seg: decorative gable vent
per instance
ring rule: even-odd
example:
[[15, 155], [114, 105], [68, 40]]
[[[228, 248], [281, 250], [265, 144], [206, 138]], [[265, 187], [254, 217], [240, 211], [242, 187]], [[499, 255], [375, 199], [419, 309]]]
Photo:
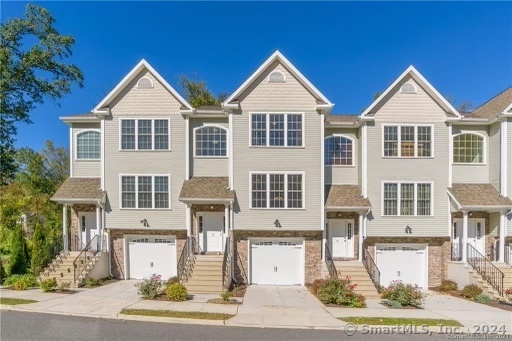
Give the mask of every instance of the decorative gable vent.
[[268, 82], [271, 83], [285, 83], [286, 81], [285, 76], [282, 72], [278, 71], [274, 71], [269, 75], [268, 80]]
[[407, 82], [408, 83], [403, 84], [401, 88], [401, 93], [410, 94], [416, 94], [417, 92], [415, 85], [411, 83]]
[[151, 89], [153, 88], [153, 84], [152, 80], [146, 77], [142, 77], [137, 83], [137, 88], [140, 89]]

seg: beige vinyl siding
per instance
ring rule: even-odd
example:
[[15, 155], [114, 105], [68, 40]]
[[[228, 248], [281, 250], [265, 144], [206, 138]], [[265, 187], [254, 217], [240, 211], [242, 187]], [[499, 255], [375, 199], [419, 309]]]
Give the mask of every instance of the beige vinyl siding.
[[[416, 84], [418, 94], [403, 94], [396, 90], [391, 93], [388, 101], [381, 106], [375, 115], [375, 123], [369, 123], [367, 134], [368, 138], [368, 196], [373, 208], [367, 223], [367, 236], [411, 236], [405, 233], [405, 229], [408, 225], [412, 228], [412, 237], [429, 236], [449, 236], [449, 226], [448, 221], [450, 212], [447, 195], [449, 162], [448, 145], [448, 129], [445, 123], [446, 115], [433, 99], [420, 87]], [[382, 216], [382, 190], [384, 181], [433, 182], [433, 216]], [[383, 143], [382, 128], [383, 124], [391, 124], [404, 125], [418, 124], [433, 125], [433, 158], [382, 158]]]
[[490, 152], [489, 148], [490, 144], [488, 130], [488, 126], [455, 126], [454, 124], [452, 131], [453, 136], [462, 133], [475, 133], [484, 136], [484, 164], [453, 164], [453, 183], [490, 183], [489, 176]]
[[[512, 198], [512, 119], [508, 117], [507, 121], [507, 125], [508, 129], [507, 134], [508, 157], [507, 174], [508, 193], [507, 193], [509, 198]], [[507, 236], [512, 236], [512, 211], [507, 215], [508, 231]]]
[[501, 162], [501, 158], [500, 137], [501, 133], [500, 128], [501, 124], [502, 123], [498, 122], [493, 124], [489, 127], [489, 159], [489, 181], [497, 190], [501, 192], [500, 183]]
[[76, 159], [76, 140], [77, 134], [84, 131], [91, 130], [100, 130], [100, 123], [73, 123], [72, 128], [72, 136], [70, 150], [70, 155], [72, 162], [72, 177], [101, 177], [101, 160], [82, 160]]
[[[241, 97], [241, 112], [235, 113], [233, 118], [234, 158], [234, 184], [236, 192], [237, 202], [235, 209], [234, 225], [236, 229], [251, 229], [275, 231], [274, 221], [278, 218], [282, 226], [279, 230], [321, 230], [321, 199], [321, 173], [322, 167], [321, 146], [322, 141], [321, 118], [316, 111], [316, 100], [286, 69], [279, 64], [275, 63], [260, 76]], [[297, 171], [304, 172], [305, 187], [304, 192], [304, 209], [250, 209], [251, 194], [249, 191], [250, 171], [256, 172], [281, 171]], [[249, 147], [250, 141], [250, 112], [289, 112], [304, 113], [303, 130], [304, 148], [258, 147]], [[286, 83], [267, 83], [267, 76], [275, 68], [285, 73]]]
[[499, 234], [500, 217], [500, 213], [498, 212], [492, 212], [490, 213], [489, 214], [489, 231], [488, 235], [497, 237]]
[[195, 135], [194, 133], [195, 129], [202, 126], [215, 125], [223, 127], [227, 129], [227, 133], [229, 138], [229, 124], [227, 118], [194, 118], [190, 120], [190, 155], [189, 153], [190, 161], [190, 168], [192, 176], [205, 177], [216, 177], [218, 176], [227, 177], [229, 173], [228, 171], [229, 161], [228, 156], [215, 158], [209, 157], [195, 157]]
[[[139, 229], [143, 228], [140, 220], [147, 219], [150, 230], [167, 229], [185, 229], [185, 205], [177, 200], [185, 177], [185, 126], [185, 122], [179, 112], [180, 104], [151, 74], [143, 72], [132, 81], [113, 103], [111, 107], [112, 116], [105, 121], [105, 183], [108, 199], [106, 228]], [[166, 210], [138, 209], [120, 209], [120, 174], [149, 175], [169, 174], [171, 182], [170, 203], [172, 209]], [[171, 151], [119, 151], [119, 126], [120, 118], [165, 118], [170, 119]], [[153, 80], [154, 89], [137, 89], [135, 86], [137, 82], [144, 75]]]
[[362, 130], [360, 127], [358, 130], [358, 137], [357, 152], [358, 164], [357, 162], [358, 172], [358, 183], [362, 191], [362, 160], [363, 156], [362, 137]]
[[353, 147], [353, 158], [351, 166], [325, 166], [325, 184], [352, 184], [357, 185], [359, 178], [358, 172], [359, 168], [359, 148], [358, 130], [355, 128], [351, 129], [343, 128], [328, 128], [325, 132], [325, 139], [334, 135], [340, 135], [352, 139]]

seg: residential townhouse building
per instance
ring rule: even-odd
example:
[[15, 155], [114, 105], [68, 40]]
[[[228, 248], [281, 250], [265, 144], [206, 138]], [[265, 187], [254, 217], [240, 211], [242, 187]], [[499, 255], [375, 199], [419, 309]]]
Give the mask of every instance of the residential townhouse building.
[[[156, 272], [166, 278], [177, 276], [194, 290], [219, 291], [233, 281], [246, 284], [301, 285], [329, 275], [352, 276], [364, 287], [369, 280], [373, 289], [397, 279], [425, 288], [439, 285], [442, 279], [452, 278], [462, 283], [471, 281], [468, 263], [479, 255], [496, 264], [510, 264], [510, 249], [505, 246], [512, 241], [512, 202], [508, 196], [512, 189], [512, 92], [511, 88], [469, 114], [461, 114], [411, 65], [360, 115], [332, 115], [334, 105], [277, 50], [220, 106], [192, 108], [144, 59], [88, 114], [61, 117], [70, 126], [71, 174], [52, 199], [63, 204], [65, 252], [91, 250], [108, 259], [108, 273], [117, 278], [144, 278]], [[68, 211], [71, 215], [71, 226], [67, 227]]]

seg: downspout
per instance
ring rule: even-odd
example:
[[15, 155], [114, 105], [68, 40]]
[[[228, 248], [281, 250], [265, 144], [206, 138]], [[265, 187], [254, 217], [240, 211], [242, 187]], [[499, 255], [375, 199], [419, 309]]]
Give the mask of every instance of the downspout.
[[325, 251], [326, 240], [325, 217], [326, 214], [325, 209], [325, 174], [324, 157], [325, 159], [324, 150], [324, 146], [325, 130], [324, 132], [325, 124], [325, 120], [324, 122], [325, 116], [322, 110], [320, 113], [320, 120], [321, 127], [320, 131], [321, 139], [320, 143], [321, 147], [320, 155], [321, 177], [321, 189], [320, 187], [321, 192], [320, 196], [321, 204], [320, 206], [321, 210], [321, 219], [322, 239], [322, 243], [321, 247], [322, 253], [321, 257], [325, 262], [325, 257], [326, 249]]

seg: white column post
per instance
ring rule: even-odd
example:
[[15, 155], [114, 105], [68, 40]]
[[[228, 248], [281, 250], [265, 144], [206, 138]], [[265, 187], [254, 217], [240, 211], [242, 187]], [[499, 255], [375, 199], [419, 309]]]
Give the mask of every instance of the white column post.
[[469, 220], [468, 215], [468, 211], [463, 211], [463, 217], [462, 244], [462, 261], [465, 262], [467, 261], [467, 254], [468, 234], [468, 224]]
[[229, 222], [229, 204], [225, 204], [224, 213], [224, 222], [223, 241], [223, 252], [224, 252], [226, 245], [226, 241], [229, 234], [228, 230]]
[[101, 208], [99, 204], [96, 204], [96, 227], [98, 232], [99, 244], [99, 249], [101, 252], [102, 248], [102, 237], [103, 231], [102, 233], [101, 214]]
[[500, 262], [504, 262], [505, 260], [505, 241], [506, 221], [506, 217], [505, 212], [500, 212], [500, 216], [499, 235], [499, 250], [498, 261]]
[[358, 228], [358, 234], [359, 238], [358, 243], [358, 260], [361, 261], [362, 261], [363, 249], [363, 214], [360, 213], [359, 215]]
[[68, 234], [68, 215], [67, 213], [68, 207], [65, 203], [65, 205], [63, 205], [63, 249], [65, 252], [69, 251]]
[[[190, 204], [187, 204], [186, 207], [186, 225], [187, 237], [190, 238], [191, 236], [191, 208]], [[189, 242], [189, 249], [188, 251], [190, 254], [191, 250], [191, 245]]]
[[325, 218], [326, 212], [323, 212], [324, 219], [322, 219], [322, 225], [323, 223], [322, 230], [322, 243], [321, 247], [322, 253], [322, 260], [325, 260], [326, 258], [326, 252], [327, 234], [327, 221]]

